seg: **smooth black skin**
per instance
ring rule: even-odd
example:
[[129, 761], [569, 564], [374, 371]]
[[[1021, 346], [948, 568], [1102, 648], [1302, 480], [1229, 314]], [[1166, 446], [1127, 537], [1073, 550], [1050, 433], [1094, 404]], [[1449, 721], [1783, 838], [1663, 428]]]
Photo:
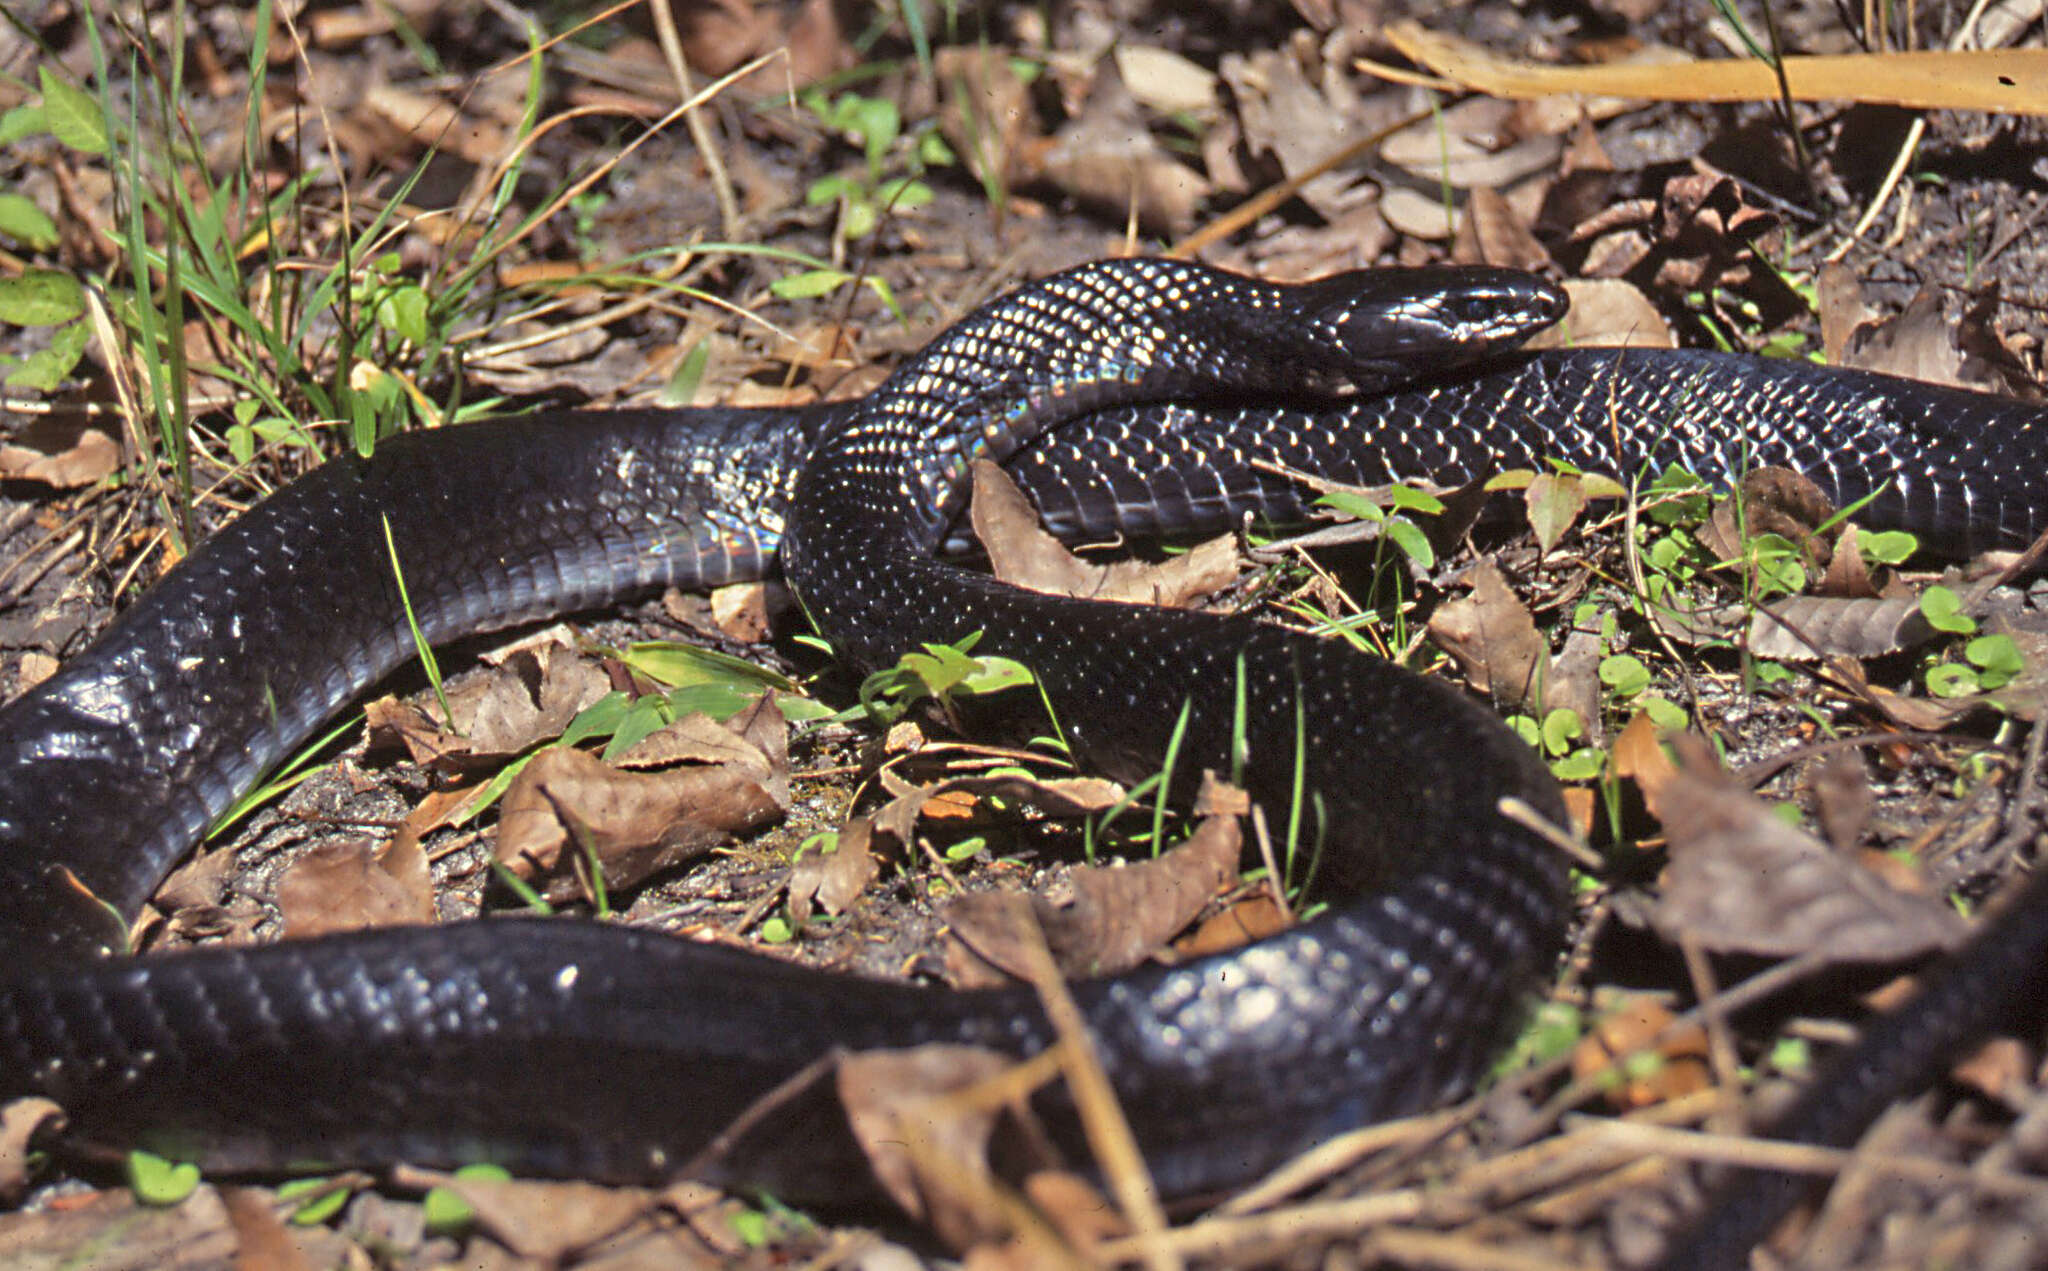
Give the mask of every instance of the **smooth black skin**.
[[[1170, 288], [1135, 265], [1049, 282], [954, 329], [860, 408], [773, 412], [621, 412], [506, 420], [399, 439], [370, 460], [337, 459], [218, 534], [51, 683], [0, 712], [0, 1095], [44, 1091], [60, 1098], [82, 1140], [146, 1143], [223, 1168], [265, 1168], [300, 1158], [451, 1163], [488, 1155], [536, 1173], [659, 1177], [677, 1169], [737, 1108], [828, 1047], [954, 1040], [1025, 1052], [1044, 1044], [1042, 1019], [1027, 994], [944, 994], [827, 976], [602, 926], [508, 921], [353, 936], [243, 952], [84, 962], [78, 951], [104, 939], [90, 908], [65, 904], [48, 867], [59, 864], [131, 913], [222, 804], [363, 685], [411, 655], [389, 595], [381, 516], [390, 516], [415, 602], [438, 637], [589, 605], [670, 580], [690, 585], [753, 575], [767, 567], [799, 472], [826, 515], [794, 573], [807, 599], [856, 662], [884, 662], [909, 641], [982, 630], [1028, 658], [1060, 697], [1082, 749], [1131, 776], [1156, 763], [1160, 718], [1193, 697], [1197, 752], [1219, 752], [1238, 650], [1281, 691], [1260, 697], [1253, 781], [1268, 794], [1292, 779], [1296, 697], [1313, 708], [1312, 783], [1342, 825], [1333, 871], [1354, 888], [1335, 919], [1205, 964], [1078, 987], [1127, 1107], [1169, 1192], [1230, 1185], [1345, 1125], [1437, 1103], [1470, 1083], [1562, 933], [1557, 861], [1487, 811], [1501, 793], [1559, 814], [1547, 773], [1464, 698], [1326, 644], [1239, 621], [1023, 598], [925, 556], [945, 536], [962, 420], [995, 418], [1012, 467], [1058, 529], [1071, 535], [1205, 529], [1249, 511], [1297, 519], [1299, 494], [1250, 464], [1259, 457], [1331, 475], [1448, 481], [1556, 455], [1588, 467], [1623, 471], [1654, 455], [1718, 476], [1763, 461], [1806, 467], [1840, 501], [1890, 481], [1871, 519], [1890, 519], [1957, 547], [2023, 541], [2048, 521], [2038, 483], [2042, 424], [2032, 407], [1902, 381], [1717, 355], [1644, 351], [1498, 355], [1410, 388], [1333, 403], [1329, 364], [1301, 362], [1302, 329], [1374, 352], [1338, 377], [1373, 384], [1434, 347], [1389, 341], [1385, 314], [1475, 357], [1491, 347], [1462, 318], [1392, 305], [1418, 278], [1383, 275], [1362, 333], [1354, 318], [1317, 319], [1352, 283], [1284, 294], [1213, 274], [1172, 274], [1206, 308], [1169, 315], [1177, 343], [1141, 377], [1111, 335]], [[700, 1172], [829, 1198], [856, 1164], [808, 1111], [801, 1131], [742, 1146]], [[1550, 302], [1519, 275], [1419, 279], [1476, 307]], [[1460, 950], [1415, 991], [1384, 960], [1450, 937]], [[1902, 1026], [1936, 1056], [1962, 1043], [1929, 1040], [1983, 1022], [1952, 1009]], [[1878, 1107], [1910, 1076], [1867, 1065], [1834, 1082]], [[968, 368], [912, 390], [918, 367], [949, 350]], [[1854, 1114], [1825, 1111], [1813, 1141], [1832, 1141]], [[799, 463], [821, 433], [843, 439], [825, 462]]]

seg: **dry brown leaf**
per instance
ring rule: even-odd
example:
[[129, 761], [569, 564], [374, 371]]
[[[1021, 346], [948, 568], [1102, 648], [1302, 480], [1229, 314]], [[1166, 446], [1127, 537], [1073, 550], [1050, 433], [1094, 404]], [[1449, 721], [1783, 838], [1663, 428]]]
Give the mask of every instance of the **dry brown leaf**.
[[1220, 536], [1157, 564], [1127, 560], [1100, 567], [1077, 558], [1040, 526], [1035, 511], [1015, 483], [997, 464], [977, 460], [972, 467], [973, 489], [970, 517], [977, 537], [990, 557], [992, 573], [1002, 581], [1050, 594], [1180, 607], [1236, 582], [1238, 558], [1234, 536]]
[[1380, 146], [1381, 157], [1433, 186], [1443, 183], [1460, 190], [1501, 189], [1552, 165], [1563, 147], [1556, 134], [1520, 135], [1516, 106], [1498, 99], [1470, 98], [1394, 133]]
[[1530, 348], [1607, 346], [1639, 348], [1671, 348], [1677, 343], [1662, 315], [1637, 286], [1623, 278], [1569, 278], [1563, 285], [1572, 303], [1563, 321], [1538, 333], [1529, 343]]
[[1379, 212], [1388, 225], [1403, 235], [1428, 242], [1451, 240], [1455, 237], [1463, 218], [1460, 210], [1442, 199], [1405, 186], [1396, 186], [1381, 193], [1377, 204]]
[[[649, 770], [687, 763], [741, 766], [749, 771], [783, 801], [787, 802], [785, 729], [772, 729], [759, 740], [698, 712], [659, 728], [613, 759], [615, 766], [630, 770]], [[744, 725], [748, 715], [734, 717]]]
[[1815, 953], [1844, 962], [1893, 962], [1953, 946], [1967, 933], [1967, 924], [1939, 901], [1890, 889], [1872, 873], [1780, 819], [1733, 776], [1722, 770], [1704, 743], [1688, 735], [1673, 739], [1681, 767], [1662, 789], [1661, 812], [1672, 857], [1652, 922], [1669, 940], [1692, 940], [1708, 950], [1781, 957]]
[[1658, 728], [1646, 712], [1638, 711], [1617, 737], [1610, 753], [1614, 776], [1635, 781], [1644, 798], [1645, 805], [1653, 816], [1660, 816], [1662, 790], [1677, 770], [1662, 746]]
[[399, 131], [418, 146], [452, 154], [480, 167], [487, 166], [505, 152], [508, 138], [504, 129], [487, 119], [463, 113], [456, 106], [436, 96], [415, 93], [388, 83], [374, 83], [367, 88], [358, 106]]
[[1140, 110], [1109, 63], [1099, 67], [1085, 107], [1042, 148], [1035, 165], [1042, 178], [1086, 204], [1119, 218], [1134, 215], [1141, 226], [1151, 231], [1180, 234], [1193, 222], [1195, 210], [1210, 192], [1206, 178], [1171, 155], [1152, 135]]
[[434, 831], [457, 823], [485, 787], [485, 782], [431, 790], [416, 803], [401, 823], [401, 832], [419, 840]]
[[1747, 637], [1749, 650], [1757, 656], [1780, 661], [1806, 661], [1839, 656], [1867, 658], [1917, 646], [1936, 634], [1921, 612], [1917, 596], [1884, 599], [1795, 596], [1773, 601], [1755, 611]]
[[278, 882], [276, 899], [286, 939], [302, 939], [337, 932], [388, 926], [431, 924], [436, 918], [431, 885], [416, 843], [397, 840], [383, 853], [375, 852], [367, 840], [353, 839], [318, 846], [295, 861]]
[[1585, 728], [1584, 744], [1599, 747], [1605, 737], [1600, 707], [1603, 690], [1598, 677], [1598, 669], [1603, 653], [1603, 640], [1597, 631], [1573, 629], [1567, 636], [1564, 647], [1552, 661], [1549, 672], [1542, 681], [1541, 716], [1560, 708], [1572, 711]]
[[1865, 564], [1860, 546], [1858, 528], [1853, 521], [1842, 524], [1826, 571], [1814, 588], [1817, 594], [1841, 598], [1875, 598], [1881, 594]]
[[151, 898], [151, 904], [166, 915], [189, 909], [209, 907], [217, 904], [224, 893], [227, 880], [235, 865], [236, 855], [233, 851], [211, 851], [195, 857], [178, 867], [158, 888]]
[[56, 1103], [42, 1097], [27, 1097], [0, 1103], [0, 1202], [11, 1203], [22, 1195], [30, 1179], [30, 1157], [35, 1136], [53, 1118], [61, 1124], [63, 1112]]
[[1388, 25], [1385, 37], [1408, 58], [1474, 91], [1498, 98], [1533, 99], [1569, 94], [1681, 101], [1776, 101], [1782, 92], [1799, 101], [1842, 100], [1928, 109], [1982, 110], [2003, 113], [2048, 114], [2048, 49], [1787, 56], [1779, 59], [1780, 74], [1760, 60], [1738, 59], [1647, 66], [1616, 64], [1575, 67], [1546, 66], [1498, 57], [1479, 46], [1406, 20]]
[[1858, 330], [1876, 321], [1877, 313], [1865, 302], [1857, 272], [1841, 261], [1831, 261], [1822, 265], [1815, 280], [1824, 359], [1830, 365], [1848, 365], [1849, 347]]
[[1432, 639], [1454, 658], [1473, 687], [1490, 694], [1498, 704], [1519, 707], [1532, 703], [1548, 670], [1548, 649], [1530, 614], [1491, 560], [1481, 559], [1472, 570], [1473, 594], [1446, 603], [1430, 618], [1427, 629]]
[[796, 862], [785, 888], [790, 916], [799, 927], [809, 921], [813, 899], [829, 914], [837, 915], [846, 912], [878, 874], [880, 866], [870, 849], [873, 822], [868, 817], [855, 817], [842, 827], [832, 850], [807, 850]]
[[934, 51], [934, 71], [940, 95], [939, 114], [941, 133], [972, 176], [984, 182], [994, 180], [1012, 183], [1037, 178], [1036, 163], [1042, 156], [1037, 121], [1029, 90], [1007, 50], [995, 46], [953, 46]]
[[1237, 948], [1286, 930], [1291, 924], [1289, 917], [1267, 893], [1262, 892], [1230, 906], [1222, 912], [1204, 921], [1193, 931], [1172, 943], [1175, 954], [1182, 958], [1192, 958]]
[[1873, 793], [1861, 758], [1854, 751], [1844, 750], [1836, 753], [1823, 763], [1813, 785], [1818, 818], [1829, 843], [1837, 852], [1848, 852], [1860, 843], [1873, 808]]
[[1765, 533], [1777, 533], [1805, 551], [1811, 560], [1825, 566], [1827, 556], [1825, 543], [1815, 537], [1817, 528], [1832, 518], [1836, 510], [1815, 482], [1801, 473], [1782, 467], [1766, 465], [1743, 474], [1740, 499], [1731, 498], [1718, 501], [1708, 522], [1699, 527], [1695, 537], [1720, 562], [1743, 560], [1745, 538]]
[[948, 964], [967, 972], [971, 983], [1001, 982], [974, 968], [976, 961], [1025, 979], [1029, 962], [1013, 942], [1018, 938], [1033, 939], [1029, 923], [1016, 922], [1009, 910], [1019, 906], [1035, 914], [1044, 941], [1064, 975], [1094, 977], [1122, 972], [1151, 957], [1236, 878], [1242, 838], [1235, 818], [1205, 818], [1188, 841], [1156, 858], [1124, 865], [1076, 869], [1066, 879], [1073, 899], [1062, 906], [1041, 897], [990, 893], [963, 896], [947, 904], [943, 914], [950, 927]]
[[519, 1254], [551, 1266], [627, 1228], [655, 1208], [659, 1195], [643, 1189], [572, 1182], [462, 1178], [450, 1175], [439, 1184], [456, 1193], [475, 1210], [478, 1223], [502, 1244]]
[[561, 644], [551, 644], [515, 651], [489, 674], [469, 677], [446, 693], [456, 731], [467, 741], [470, 754], [479, 758], [511, 756], [559, 735], [575, 715], [612, 691], [611, 680], [597, 662]]
[[585, 847], [602, 869], [607, 888], [624, 888], [729, 841], [735, 835], [776, 820], [787, 807], [786, 769], [755, 746], [737, 761], [648, 772], [621, 772], [580, 751], [562, 747], [542, 751], [521, 770], [503, 800], [495, 857], [526, 877], [550, 876], [547, 895], [566, 899], [584, 889], [574, 872], [585, 867]]
[[[1220, 75], [1228, 87], [1246, 152], [1263, 163], [1276, 164], [1287, 179], [1297, 180], [1371, 130], [1363, 118], [1307, 79], [1295, 58], [1285, 51], [1268, 49], [1247, 53], [1226, 53], [1219, 62]], [[1370, 186], [1360, 185], [1353, 174], [1333, 170], [1307, 179], [1295, 194], [1322, 219], [1333, 222], [1347, 210], [1375, 196]]]
[[836, 1066], [835, 1081], [851, 1129], [882, 1186], [905, 1212], [924, 1222], [953, 1249], [964, 1249], [1010, 1234], [1010, 1221], [996, 1193], [987, 1150], [1004, 1114], [1028, 1118], [1028, 1111], [960, 1094], [1003, 1075], [1016, 1065], [1011, 1056], [975, 1047], [936, 1044], [898, 1051], [878, 1051], [844, 1056]]
[[596, 661], [550, 641], [511, 649], [493, 666], [444, 689], [453, 724], [438, 719], [439, 701], [430, 697], [431, 708], [386, 697], [369, 703], [364, 710], [372, 748], [401, 746], [413, 761], [457, 772], [496, 765], [560, 734], [576, 714], [612, 690], [610, 678]]
[[262, 1193], [238, 1187], [223, 1186], [218, 1190], [228, 1221], [235, 1233], [237, 1248], [234, 1271], [313, 1271], [313, 1264], [299, 1247], [292, 1232], [279, 1216], [270, 1199]]
[[1976, 1089], [1991, 1100], [2008, 1103], [2027, 1097], [2033, 1089], [2033, 1066], [2028, 1045], [2014, 1038], [2000, 1037], [1986, 1042], [1951, 1068], [1950, 1075]]
[[395, 697], [384, 696], [364, 704], [365, 725], [371, 751], [402, 749], [414, 763], [437, 764], [445, 757], [454, 759], [466, 754], [466, 742], [441, 727], [425, 710]]
[[785, 589], [765, 582], [749, 582], [715, 588], [709, 595], [710, 612], [719, 632], [731, 639], [746, 643], [757, 643], [766, 639], [773, 629], [775, 615], [788, 607], [790, 597]]
[[1929, 287], [1918, 292], [1896, 316], [1859, 325], [1849, 334], [1842, 352], [1842, 365], [1979, 391], [2001, 392], [2008, 385], [1995, 356], [1989, 360], [1963, 348], [1964, 324], [1950, 312], [1946, 292]]
[[1218, 114], [1217, 92], [1219, 80], [1218, 74], [1179, 54], [1162, 48], [1119, 40], [1111, 49], [1119, 74], [1133, 97], [1148, 109], [1163, 115], [1181, 113], [1198, 117]]
[[[1697, 1092], [1713, 1084], [1706, 1061], [1707, 1037], [1703, 1027], [1691, 1026], [1660, 1040], [1658, 1035], [1676, 1020], [1668, 1008], [1646, 994], [1633, 994], [1619, 1008], [1603, 1014], [1572, 1051], [1573, 1077], [1584, 1082], [1609, 1073], [1624, 1074], [1626, 1079], [1602, 1085], [1604, 1097], [1618, 1112], [1639, 1109]], [[1628, 1062], [1629, 1057], [1653, 1050], [1663, 1061], [1646, 1070]]]
[[1480, 186], [1470, 192], [1451, 257], [1461, 263], [1490, 265], [1536, 271], [1548, 267], [1551, 262], [1548, 253], [1530, 229], [1511, 209], [1506, 199], [1490, 186]]
[[10, 442], [0, 445], [0, 477], [38, 482], [59, 489], [73, 489], [97, 484], [119, 468], [122, 447], [108, 434], [79, 420], [44, 416], [18, 431]]

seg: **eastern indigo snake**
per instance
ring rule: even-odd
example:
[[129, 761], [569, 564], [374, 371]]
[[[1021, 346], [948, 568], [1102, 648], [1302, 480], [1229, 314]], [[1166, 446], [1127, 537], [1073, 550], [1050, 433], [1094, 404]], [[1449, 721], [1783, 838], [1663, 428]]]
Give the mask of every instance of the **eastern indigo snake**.
[[[695, 587], [761, 574], [774, 553], [840, 657], [872, 669], [919, 642], [969, 634], [1036, 671], [1082, 757], [1125, 779], [1153, 772], [1185, 704], [1184, 773], [1229, 766], [1234, 716], [1245, 711], [1247, 785], [1269, 803], [1300, 787], [1338, 887], [1325, 917], [1235, 952], [1075, 986], [1109, 1072], [1163, 1191], [1190, 1194], [1239, 1182], [1332, 1132], [1430, 1106], [1472, 1085], [1560, 945], [1567, 911], [1561, 856], [1501, 804], [1562, 822], [1560, 795], [1533, 753], [1485, 711], [1441, 683], [1253, 620], [1049, 599], [941, 564], [969, 455], [1005, 458], [1056, 529], [1069, 535], [1200, 531], [1252, 513], [1299, 520], [1304, 496], [1260, 461], [1366, 482], [1423, 477], [1448, 483], [1549, 456], [1609, 472], [1678, 460], [1713, 480], [1764, 462], [1804, 468], [1832, 496], [1955, 548], [2024, 542], [2048, 523], [2037, 412], [2000, 399], [1797, 364], [1682, 352], [1508, 350], [1563, 309], [1550, 285], [1505, 271], [1383, 271], [1282, 288], [1169, 261], [1088, 265], [1015, 292], [957, 323], [862, 401], [801, 411], [624, 411], [508, 419], [408, 436], [315, 470], [218, 533], [62, 671], [0, 712], [0, 1094], [46, 1093], [65, 1107], [74, 1142], [142, 1145], [223, 1169], [489, 1158], [529, 1172], [639, 1179], [675, 1170], [748, 1103], [829, 1051], [957, 1040], [1025, 1053], [1048, 1039], [1029, 992], [947, 993], [823, 974], [657, 934], [574, 920], [499, 920], [130, 960], [94, 958], [225, 805], [345, 701], [412, 655], [383, 540], [385, 519], [430, 640], [583, 607], [664, 583]], [[850, 1145], [819, 1108], [796, 1104], [718, 1157], [712, 1175], [804, 1198], [843, 1196], [855, 1171]], [[1042, 1098], [1056, 1138], [1077, 1139], [1058, 1093]], [[1977, 1015], [1993, 1009], [1981, 981], [1963, 980]]]

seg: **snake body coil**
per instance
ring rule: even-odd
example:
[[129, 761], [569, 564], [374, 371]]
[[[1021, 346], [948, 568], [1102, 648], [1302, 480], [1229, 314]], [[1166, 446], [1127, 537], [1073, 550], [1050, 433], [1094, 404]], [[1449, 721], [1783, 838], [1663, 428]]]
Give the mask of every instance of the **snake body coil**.
[[[1247, 784], [1284, 810], [1298, 779], [1339, 893], [1326, 917], [1237, 952], [1075, 987], [1114, 1084], [1164, 1191], [1181, 1194], [1235, 1183], [1335, 1130], [1425, 1107], [1470, 1084], [1560, 941], [1566, 907], [1556, 852], [1499, 808], [1509, 799], [1561, 821], [1557, 790], [1526, 747], [1457, 692], [1336, 647], [1246, 620], [1033, 597], [939, 564], [967, 457], [1005, 457], [1056, 528], [1069, 534], [1201, 530], [1250, 510], [1297, 520], [1300, 495], [1259, 460], [1346, 478], [1459, 480], [1548, 455], [1609, 472], [1676, 459], [1713, 478], [1772, 461], [1806, 468], [1839, 501], [1876, 492], [1873, 514], [1959, 547], [2022, 542], [2048, 524], [2048, 498], [2029, 484], [2048, 445], [2030, 408], [1875, 376], [1675, 352], [1499, 353], [1561, 308], [1554, 291], [1519, 274], [1390, 272], [1280, 289], [1177, 263], [1086, 266], [1017, 292], [955, 326], [863, 402], [802, 412], [625, 412], [493, 423], [397, 439], [370, 458], [333, 461], [226, 528], [59, 675], [0, 714], [0, 1097], [43, 1092], [64, 1105], [80, 1140], [144, 1146], [218, 1166], [493, 1159], [534, 1172], [637, 1179], [678, 1170], [745, 1105], [829, 1051], [955, 1040], [1025, 1054], [1049, 1037], [1028, 992], [943, 993], [832, 976], [653, 934], [571, 921], [504, 920], [135, 960], [90, 960], [110, 924], [70, 883], [131, 914], [222, 808], [346, 699], [411, 655], [383, 544], [385, 517], [429, 639], [577, 608], [659, 584], [703, 585], [760, 574], [774, 552], [841, 656], [872, 668], [914, 644], [971, 634], [1037, 671], [1081, 755], [1126, 779], [1154, 771], [1185, 703], [1184, 774], [1227, 768], [1241, 679], [1249, 699]], [[704, 1165], [708, 1175], [825, 1199], [846, 1194], [853, 1156], [843, 1134], [819, 1135], [817, 1109], [798, 1102]], [[1042, 1100], [1058, 1136], [1079, 1138], [1057, 1095]]]

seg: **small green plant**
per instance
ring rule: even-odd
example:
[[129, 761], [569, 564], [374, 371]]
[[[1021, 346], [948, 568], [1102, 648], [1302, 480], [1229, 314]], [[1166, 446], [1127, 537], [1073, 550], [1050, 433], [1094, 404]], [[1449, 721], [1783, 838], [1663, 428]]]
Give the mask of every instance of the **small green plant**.
[[306, 1177], [286, 1181], [277, 1188], [276, 1194], [278, 1201], [293, 1203], [289, 1218], [293, 1225], [310, 1227], [324, 1224], [339, 1214], [353, 1195], [356, 1188], [344, 1178]]
[[181, 1203], [197, 1188], [200, 1178], [199, 1167], [189, 1162], [174, 1162], [138, 1148], [129, 1152], [125, 1160], [130, 1187], [139, 1201], [148, 1206], [167, 1207]]
[[1966, 643], [1963, 650], [1964, 663], [1938, 662], [1928, 668], [1925, 677], [1929, 693], [1935, 696], [1952, 698], [1968, 696], [2004, 687], [2025, 670], [2024, 660], [2016, 644], [2009, 635], [2000, 633], [1975, 637]]
[[1505, 723], [1545, 758], [1555, 776], [1561, 781], [1583, 781], [1598, 776], [1605, 766], [1605, 753], [1597, 748], [1574, 744], [1587, 733], [1578, 712], [1565, 706], [1549, 710], [1540, 720], [1530, 715], [1520, 714], [1508, 716]]
[[799, 101], [827, 127], [861, 149], [863, 166], [814, 180], [806, 191], [806, 202], [813, 207], [836, 203], [839, 212], [836, 236], [845, 242], [862, 239], [873, 233], [886, 215], [912, 210], [932, 203], [934, 192], [922, 178], [930, 168], [951, 166], [956, 158], [932, 121], [905, 133], [899, 108], [889, 99], [844, 92], [833, 99], [816, 90], [802, 94]]
[[[426, 1228], [432, 1234], [443, 1236], [461, 1235], [476, 1222], [476, 1214], [472, 1206], [453, 1188], [438, 1186], [429, 1190], [423, 1201], [423, 1211]], [[500, 1166], [484, 1163], [465, 1166], [453, 1172], [455, 1178], [467, 1181], [510, 1182], [511, 1174]]]
[[957, 698], [982, 696], [1036, 683], [1027, 668], [1010, 658], [974, 656], [972, 652], [982, 635], [976, 631], [951, 644], [925, 643], [920, 650], [903, 654], [896, 665], [868, 676], [860, 688], [860, 704], [870, 718], [883, 726], [894, 722], [916, 703], [928, 700], [947, 712]]

